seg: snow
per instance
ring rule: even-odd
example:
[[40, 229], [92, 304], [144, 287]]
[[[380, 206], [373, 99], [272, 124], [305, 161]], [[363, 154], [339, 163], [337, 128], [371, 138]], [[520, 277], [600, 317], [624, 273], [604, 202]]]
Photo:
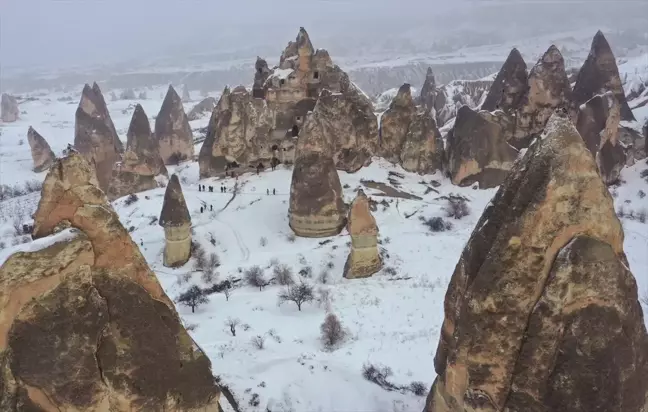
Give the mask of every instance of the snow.
[[22, 244], [15, 247], [3, 250], [0, 250], [0, 265], [1, 267], [11, 255], [18, 252], [23, 252], [27, 253], [40, 251], [57, 243], [66, 242], [72, 240], [78, 236], [79, 231], [73, 228], [69, 228], [57, 233], [43, 238], [37, 239], [28, 243]]
[[[227, 301], [222, 293], [210, 295], [209, 302], [192, 313], [190, 308], [178, 306], [178, 311], [197, 343], [211, 359], [213, 371], [230, 388], [246, 411], [265, 411], [270, 404], [273, 411], [422, 411], [425, 398], [401, 391], [386, 391], [361, 377], [364, 363], [381, 364], [393, 369], [392, 381], [401, 386], [420, 380], [428, 389], [435, 377], [433, 362], [443, 317], [443, 302], [446, 288], [461, 253], [480, 216], [496, 191], [456, 187], [440, 174], [421, 176], [410, 173], [379, 158], [355, 174], [340, 172], [345, 202], [351, 202], [360, 187], [379, 204], [374, 214], [380, 230], [380, 249], [384, 255], [385, 269], [368, 279], [344, 280], [341, 273], [350, 248], [348, 232], [326, 239], [293, 238], [287, 215], [292, 170], [282, 167], [257, 175], [245, 174], [235, 179], [199, 179], [197, 162], [186, 162], [169, 170], [179, 175], [194, 228], [194, 240], [220, 257], [217, 280], [243, 276], [243, 271], [258, 264], [269, 278], [276, 264], [288, 264], [297, 279], [301, 268], [312, 266], [313, 278], [305, 280], [330, 293], [330, 304], [305, 304], [300, 312], [291, 302], [278, 305], [277, 296], [282, 287], [271, 285], [261, 290], [245, 286], [236, 287]], [[12, 185], [44, 179], [45, 173], [33, 173], [26, 133], [30, 124], [43, 135], [57, 154], [72, 142], [78, 94], [49, 93], [21, 105], [22, 119], [12, 124], [0, 124], [0, 184]], [[139, 200], [127, 207], [124, 197], [112, 203], [125, 227], [134, 227], [132, 235], [167, 294], [174, 299], [191, 285], [208, 286], [194, 267], [194, 259], [177, 270], [163, 267], [164, 230], [151, 220], [159, 215], [165, 190], [161, 188], [139, 193]], [[648, 224], [639, 221], [641, 210], [648, 210], [648, 195], [642, 197], [640, 191], [648, 193], [648, 184], [639, 174], [648, 167], [644, 159], [621, 173], [623, 184], [611, 190], [617, 210], [624, 209], [625, 251], [641, 295], [648, 296]], [[19, 212], [25, 221], [37, 206], [38, 192], [0, 202], [0, 263], [15, 251], [33, 251], [59, 241], [71, 240], [72, 230], [22, 245], [29, 237], [15, 235], [11, 222]], [[141, 102], [150, 118], [157, 114], [162, 102], [161, 89], [147, 90], [149, 100], [108, 102], [110, 113], [123, 142], [135, 103]], [[431, 234], [418, 218], [445, 217], [443, 196], [456, 193], [469, 199], [470, 215], [460, 220], [451, 220], [452, 230]], [[337, 315], [349, 333], [348, 338], [334, 351], [325, 351], [319, 339], [320, 325], [329, 310]], [[390, 177], [399, 183], [399, 189], [420, 197], [421, 201], [381, 197], [378, 190], [364, 187], [362, 179], [387, 183]], [[223, 183], [229, 193], [199, 193], [197, 184], [217, 186]], [[229, 317], [242, 320], [234, 337], [224, 323]], [[265, 348], [259, 351], [250, 342], [257, 334], [265, 338]], [[207, 126], [208, 118], [190, 122], [193, 129]], [[255, 393], [259, 395], [259, 407], [248, 406]], [[213, 207], [213, 211], [199, 213], [202, 204]], [[56, 99], [69, 95], [74, 99], [70, 104]], [[236, 183], [240, 190], [234, 198], [232, 191]], [[224, 411], [232, 410], [223, 397]], [[325, 282], [320, 274], [329, 271]], [[401, 178], [388, 172], [403, 174]]]
[[274, 71], [271, 77], [281, 79], [286, 79], [295, 71], [292, 69], [282, 69], [276, 68], [278, 69], [274, 69]]

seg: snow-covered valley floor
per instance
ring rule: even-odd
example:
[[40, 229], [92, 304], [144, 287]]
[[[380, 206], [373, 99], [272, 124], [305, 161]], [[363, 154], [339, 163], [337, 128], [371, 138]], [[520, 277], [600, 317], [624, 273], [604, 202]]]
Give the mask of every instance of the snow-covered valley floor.
[[[223, 293], [215, 293], [193, 313], [190, 307], [178, 305], [178, 310], [193, 337], [212, 360], [213, 372], [230, 388], [243, 411], [353, 411], [421, 411], [425, 398], [408, 391], [388, 391], [363, 378], [363, 365], [372, 364], [392, 368], [391, 382], [402, 387], [418, 381], [425, 383], [425, 395], [435, 377], [433, 361], [442, 320], [444, 292], [463, 248], [480, 215], [496, 191], [456, 187], [440, 174], [421, 176], [409, 173], [378, 158], [371, 165], [354, 174], [340, 173], [346, 203], [351, 203], [359, 187], [377, 202], [375, 215], [380, 231], [380, 248], [384, 258], [384, 269], [369, 279], [343, 280], [342, 270], [350, 248], [350, 238], [346, 230], [336, 237], [321, 239], [294, 238], [287, 217], [291, 170], [282, 166], [275, 171], [241, 175], [238, 180], [198, 179], [198, 163], [188, 162], [169, 170], [179, 175], [194, 227], [193, 239], [201, 244], [207, 254], [216, 253], [221, 261], [212, 282], [244, 277], [244, 272], [255, 265], [262, 268], [267, 279], [273, 276], [274, 267], [284, 264], [291, 268], [295, 279], [302, 279], [314, 285], [320, 302], [306, 303], [300, 312], [290, 301], [278, 306], [279, 285], [269, 285], [262, 290], [244, 285], [236, 286], [227, 300]], [[16, 123], [0, 125], [0, 185], [22, 185], [31, 180], [42, 181], [45, 175], [31, 172], [32, 163], [26, 135], [29, 124], [43, 135], [57, 154], [73, 141], [76, 100], [69, 104], [52, 95], [22, 104], [23, 118]], [[124, 197], [112, 203], [168, 294], [173, 299], [193, 285], [207, 287], [201, 272], [194, 270], [195, 258], [176, 270], [162, 266], [163, 230], [155, 221], [161, 211], [164, 188], [138, 193], [138, 200], [129, 205]], [[617, 210], [623, 210], [626, 254], [642, 295], [648, 297], [648, 223], [640, 223], [640, 214], [648, 209], [648, 182], [639, 175], [648, 165], [644, 160], [622, 171], [623, 184], [611, 189]], [[36, 208], [40, 193], [36, 192], [0, 202], [0, 262], [30, 238], [16, 235], [12, 222], [21, 214], [26, 220]], [[336, 314], [348, 332], [347, 339], [333, 351], [325, 350], [320, 339], [320, 326], [328, 311]], [[107, 102], [118, 131], [124, 141], [134, 102]], [[471, 214], [459, 220], [446, 218], [444, 208], [449, 194], [466, 197]], [[367, 188], [361, 180], [389, 183], [390, 178], [402, 190], [421, 199], [382, 197], [379, 190]], [[432, 233], [418, 218], [442, 217], [452, 223], [452, 230]], [[150, 118], [156, 114], [162, 100], [142, 101]], [[241, 320], [234, 337], [225, 323], [229, 318]], [[215, 186], [214, 193], [198, 191], [198, 184]], [[206, 118], [191, 123], [193, 128], [206, 126]], [[265, 342], [261, 350], [252, 341], [259, 336]], [[225, 194], [218, 190], [222, 183], [229, 189]], [[298, 274], [310, 271], [311, 277]], [[226, 401], [223, 409], [232, 410]], [[233, 197], [235, 183], [239, 189]]]

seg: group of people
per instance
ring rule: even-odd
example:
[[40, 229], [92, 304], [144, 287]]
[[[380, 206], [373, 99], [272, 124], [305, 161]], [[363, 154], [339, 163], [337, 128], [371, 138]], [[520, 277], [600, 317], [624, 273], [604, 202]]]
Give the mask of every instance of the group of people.
[[[276, 189], [273, 188], [272, 193], [274, 195], [276, 195]], [[271, 194], [270, 193], [270, 191], [268, 188], [267, 190], [267, 195]]]
[[[207, 206], [205, 205], [206, 206], [201, 206], [200, 209], [200, 213], [202, 213], [207, 210]], [[209, 207], [209, 211], [213, 211], [213, 205], [210, 204]]]
[[[206, 192], [208, 188], [209, 193], [214, 191], [214, 187], [212, 186], [207, 186], [199, 184], [199, 192]], [[221, 184], [220, 191], [222, 193], [227, 193], [227, 189], [225, 185]]]

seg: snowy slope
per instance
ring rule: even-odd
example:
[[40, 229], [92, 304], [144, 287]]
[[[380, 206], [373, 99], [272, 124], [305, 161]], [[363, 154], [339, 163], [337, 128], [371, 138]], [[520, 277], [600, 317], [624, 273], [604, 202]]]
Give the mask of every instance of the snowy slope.
[[[329, 239], [292, 238], [287, 216], [291, 170], [282, 167], [258, 175], [246, 174], [235, 180], [198, 179], [198, 164], [190, 161], [173, 169], [180, 177], [194, 227], [194, 237], [208, 253], [217, 253], [221, 263], [217, 270], [219, 282], [231, 276], [242, 277], [244, 271], [257, 264], [269, 278], [275, 265], [287, 264], [298, 280], [300, 270], [310, 265], [313, 275], [305, 281], [314, 284], [319, 296], [328, 289], [331, 302], [305, 304], [300, 313], [292, 302], [278, 306], [277, 294], [282, 287], [273, 285], [261, 290], [246, 286], [237, 286], [228, 300], [221, 292], [209, 296], [209, 302], [192, 313], [189, 307], [178, 306], [178, 311], [194, 337], [212, 360], [214, 373], [230, 388], [244, 411], [265, 411], [268, 405], [272, 411], [421, 411], [425, 399], [408, 391], [387, 391], [361, 377], [364, 364], [381, 364], [392, 368], [391, 380], [401, 387], [420, 380], [427, 389], [434, 379], [433, 359], [442, 321], [444, 292], [463, 248], [480, 215], [496, 191], [454, 187], [441, 175], [417, 176], [377, 158], [371, 165], [354, 174], [340, 173], [346, 202], [351, 202], [357, 188], [362, 187], [378, 204], [374, 213], [380, 230], [380, 247], [385, 259], [385, 269], [371, 278], [351, 281], [342, 278], [342, 271], [349, 249], [350, 239], [346, 231]], [[14, 185], [33, 180], [43, 181], [44, 175], [31, 172], [31, 158], [26, 138], [27, 127], [32, 124], [58, 152], [73, 141], [77, 95], [72, 105], [57, 100], [62, 94], [49, 94], [21, 105], [23, 119], [14, 124], [0, 124], [0, 184]], [[139, 201], [127, 206], [124, 198], [114, 201], [114, 207], [157, 276], [168, 295], [174, 299], [191, 285], [208, 286], [194, 267], [194, 259], [176, 270], [162, 267], [163, 231], [153, 220], [161, 211], [164, 188], [138, 193]], [[625, 229], [625, 251], [642, 295], [648, 296], [648, 224], [639, 222], [641, 212], [648, 209], [648, 184], [639, 174], [648, 167], [645, 159], [622, 172], [623, 185], [611, 189]], [[29, 236], [15, 236], [14, 219], [27, 220], [36, 208], [39, 196], [37, 192], [0, 202], [0, 257], [25, 246], [11, 244], [30, 241]], [[452, 231], [431, 234], [418, 217], [445, 217], [443, 197], [453, 193], [466, 197], [472, 214], [460, 220], [451, 219]], [[336, 314], [350, 333], [346, 341], [334, 352], [325, 351], [319, 339], [319, 328], [328, 310]], [[391, 178], [404, 191], [422, 199], [387, 198], [360, 182], [364, 179], [387, 183]], [[107, 102], [122, 141], [132, 114], [132, 101]], [[151, 118], [158, 113], [163, 90], [147, 91], [153, 99], [141, 102]], [[226, 194], [198, 192], [198, 184], [228, 187]], [[224, 322], [229, 318], [241, 319], [236, 336], [232, 336]], [[265, 339], [265, 349], [257, 349], [250, 341], [258, 335]], [[191, 123], [193, 128], [205, 127], [208, 117]], [[202, 205], [214, 211], [199, 212]], [[275, 188], [277, 195], [265, 194]], [[237, 196], [231, 191], [238, 184]]]

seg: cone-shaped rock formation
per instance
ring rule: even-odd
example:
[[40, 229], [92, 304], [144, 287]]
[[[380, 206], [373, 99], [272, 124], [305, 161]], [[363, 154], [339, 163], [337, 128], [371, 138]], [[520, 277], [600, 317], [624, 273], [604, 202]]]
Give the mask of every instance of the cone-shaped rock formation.
[[640, 412], [645, 410], [648, 391], [648, 338], [637, 294], [637, 287], [623, 252], [623, 230], [613, 208], [613, 200], [599, 174], [593, 157], [571, 121], [564, 115], [555, 114], [548, 123], [545, 133], [515, 166], [483, 214], [461, 256], [451, 280], [445, 299], [445, 318], [435, 360], [438, 377], [428, 397], [426, 412], [501, 411], [559, 411], [563, 412], [614, 411]]
[[159, 154], [157, 140], [152, 136], [149, 120], [141, 105], [137, 104], [133, 113], [127, 136], [127, 149], [123, 157], [123, 161], [116, 163], [113, 167], [113, 174], [110, 187], [107, 194], [110, 200], [130, 194], [158, 187], [154, 176], [163, 175], [169, 175]]
[[29, 252], [14, 253], [0, 268], [0, 316], [3, 320], [0, 330], [0, 351], [2, 382], [0, 386], [0, 410], [13, 412], [24, 411], [100, 411], [165, 410], [178, 412], [203, 411], [218, 412], [219, 389], [214, 381], [209, 360], [184, 329], [177, 312], [97, 184], [94, 169], [76, 152], [56, 161], [45, 180], [41, 199], [35, 217], [34, 237], [38, 239]]
[[484, 102], [481, 107], [482, 110], [492, 111], [498, 109], [509, 112], [518, 108], [521, 98], [526, 93], [528, 76], [526, 64], [518, 50], [514, 48], [511, 51], [502, 67], [496, 77]]
[[113, 165], [120, 160], [120, 151], [121, 143], [116, 133], [114, 125], [111, 119], [104, 99], [99, 88], [95, 83], [93, 87], [85, 84], [75, 117], [75, 132], [74, 147], [95, 167], [100, 188], [104, 191], [108, 189], [112, 173]]
[[430, 174], [443, 169], [444, 149], [443, 140], [432, 114], [427, 108], [417, 110], [408, 128], [406, 137], [400, 153], [401, 165], [405, 170], [422, 174]]
[[403, 84], [399, 89], [388, 110], [383, 113], [380, 122], [380, 150], [382, 157], [393, 163], [400, 163], [401, 151], [409, 129], [409, 126], [416, 112], [416, 107], [412, 98], [411, 92], [411, 88], [409, 84]]
[[420, 92], [419, 103], [429, 110], [435, 107], [436, 97], [437, 93], [435, 76], [431, 67], [428, 67], [426, 74], [425, 80]]
[[613, 93], [620, 106], [621, 120], [631, 121], [636, 120], [629, 106], [624, 92], [615, 58], [610, 46], [602, 32], [598, 31], [594, 37], [591, 46], [590, 52], [585, 62], [579, 72], [573, 92], [575, 103], [579, 105], [583, 104], [595, 96], [609, 91]]
[[49, 168], [55, 160], [55, 156], [46, 140], [34, 129], [30, 126], [27, 134], [34, 166], [33, 170], [38, 173], [43, 171]]
[[351, 250], [346, 262], [343, 273], [344, 277], [348, 279], [369, 277], [380, 270], [382, 266], [382, 261], [379, 254], [377, 241], [378, 229], [375, 219], [371, 213], [369, 205], [369, 200], [363, 190], [359, 190], [356, 197], [351, 205], [348, 217], [347, 229], [351, 237]]
[[191, 237], [191, 219], [177, 175], [172, 175], [166, 188], [163, 205], [158, 224], [164, 228], [166, 243], [164, 253], [164, 265], [168, 267], [176, 267], [184, 265], [190, 257]]
[[338, 174], [333, 159], [325, 151], [317, 150], [301, 151], [296, 159], [293, 171], [290, 193], [289, 208], [289, 225], [297, 235], [305, 237], [323, 237], [336, 235], [342, 230], [346, 222], [346, 212], [342, 197], [342, 189]]
[[191, 129], [180, 98], [174, 88], [170, 85], [162, 105], [155, 122], [155, 136], [158, 141], [159, 152], [165, 164], [176, 164], [180, 161], [191, 159], [194, 154], [193, 137]]
[[595, 158], [604, 181], [608, 184], [614, 183], [618, 180], [620, 172], [626, 161], [624, 150], [618, 139], [620, 116], [620, 107], [613, 92], [609, 92], [603, 95], [596, 96], [580, 107], [576, 124], [577, 129]]
[[464, 105], [459, 111], [453, 128], [449, 133], [447, 139], [447, 169], [453, 183], [457, 185], [466, 186], [478, 182], [481, 188], [491, 188], [501, 184], [517, 157], [517, 151], [507, 143], [496, 118], [486, 111], [476, 112]]
[[16, 98], [3, 92], [0, 103], [0, 119], [4, 122], [8, 123], [17, 121], [19, 118], [19, 107]]

